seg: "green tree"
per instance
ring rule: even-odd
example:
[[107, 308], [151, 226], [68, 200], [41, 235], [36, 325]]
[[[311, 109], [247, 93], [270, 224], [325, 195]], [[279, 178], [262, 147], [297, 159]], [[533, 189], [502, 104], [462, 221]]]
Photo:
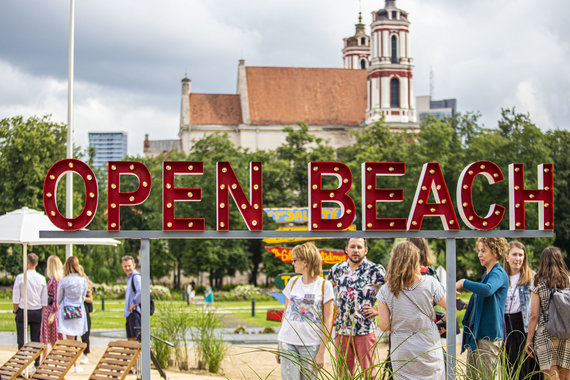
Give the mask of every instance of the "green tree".
[[[554, 130], [546, 133], [545, 142], [553, 160], [554, 166], [554, 189], [555, 209], [554, 213], [555, 223], [555, 238], [554, 245], [559, 247], [566, 253], [570, 252], [570, 216], [567, 211], [570, 209], [570, 157], [568, 154], [568, 147], [570, 147], [570, 132], [565, 130]], [[567, 253], [565, 259], [568, 266], [570, 267], [570, 258]]]
[[0, 172], [2, 176], [0, 183], [0, 213], [5, 213], [23, 207], [34, 209], [43, 210], [43, 200], [42, 195], [44, 179], [49, 168], [57, 161], [65, 158], [66, 150], [66, 126], [51, 121], [49, 116], [24, 118], [20, 116], [0, 120]]
[[[0, 215], [24, 207], [43, 211], [43, 184], [47, 171], [56, 161], [65, 158], [66, 126], [52, 121], [49, 116], [25, 118], [21, 116], [0, 119], [0, 195]], [[14, 246], [0, 245], [0, 265], [9, 273], [14, 275], [22, 271], [21, 252], [21, 246]], [[38, 255], [42, 263], [38, 270], [43, 270], [43, 263], [48, 254], [62, 253], [62, 247], [37, 246], [32, 249]]]
[[289, 176], [288, 180], [289, 184], [297, 193], [297, 207], [307, 205], [308, 197], [307, 191], [308, 181], [307, 171], [309, 162], [318, 161], [329, 161], [335, 159], [335, 150], [320, 138], [309, 132], [309, 127], [306, 123], [298, 122], [298, 128], [290, 127], [285, 127], [284, 131], [288, 133], [285, 143], [278, 147], [277, 151], [279, 158], [290, 163], [290, 169], [282, 174]]

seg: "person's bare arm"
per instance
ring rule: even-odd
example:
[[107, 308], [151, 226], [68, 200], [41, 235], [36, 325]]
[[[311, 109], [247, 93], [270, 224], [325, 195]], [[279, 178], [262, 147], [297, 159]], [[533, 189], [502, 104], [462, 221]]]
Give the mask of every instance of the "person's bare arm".
[[386, 304], [379, 302], [378, 301], [377, 312], [379, 318], [378, 322], [378, 326], [382, 331], [386, 331], [389, 329], [390, 325], [390, 312]]
[[[536, 327], [538, 322], [540, 310], [540, 298], [537, 293], [531, 292], [531, 303], [528, 330], [526, 345], [527, 346], [533, 347], [533, 340]], [[531, 351], [528, 356], [534, 357]]]
[[324, 355], [328, 341], [330, 340], [332, 328], [334, 308], [334, 303], [333, 298], [324, 304], [323, 309], [323, 327], [321, 342], [320, 346], [315, 358], [315, 364], [321, 367], [325, 366], [324, 365]]
[[[283, 319], [286, 313], [286, 311], [288, 307], [289, 303], [289, 299], [287, 297], [286, 301], [285, 308], [283, 312], [283, 317], [281, 321], [281, 325], [283, 323]], [[277, 353], [275, 356], [277, 364], [280, 364], [279, 346], [279, 343], [277, 349]]]

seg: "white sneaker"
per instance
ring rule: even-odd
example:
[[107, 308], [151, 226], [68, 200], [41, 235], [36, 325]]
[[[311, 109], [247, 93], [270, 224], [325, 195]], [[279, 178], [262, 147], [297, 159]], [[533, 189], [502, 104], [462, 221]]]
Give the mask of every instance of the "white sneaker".
[[74, 367], [74, 372], [77, 373], [81, 373], [83, 372], [83, 368], [80, 366], [78, 365]]
[[88, 358], [87, 356], [83, 354], [80, 358], [79, 361], [80, 364], [88, 364], [89, 362]]

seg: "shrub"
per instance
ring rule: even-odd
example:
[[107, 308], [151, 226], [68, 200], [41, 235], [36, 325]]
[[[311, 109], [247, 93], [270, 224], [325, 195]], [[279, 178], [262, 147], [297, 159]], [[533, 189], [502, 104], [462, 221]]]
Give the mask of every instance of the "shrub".
[[191, 330], [193, 340], [196, 345], [196, 351], [197, 365], [199, 369], [205, 369], [213, 373], [218, 373], [221, 368], [221, 364], [227, 352], [227, 348], [224, 343], [220, 330], [215, 330], [222, 326], [221, 317], [216, 314], [215, 310], [210, 309], [204, 310], [197, 309], [194, 314], [194, 321], [196, 328]]
[[[151, 348], [161, 368], [167, 368], [171, 365], [172, 349], [170, 346], [156, 339], [151, 339]], [[158, 327], [152, 329], [152, 334], [157, 337], [166, 340], [169, 338], [166, 330], [162, 328]]]
[[[113, 299], [120, 299], [124, 297], [126, 290], [126, 284], [115, 284], [111, 285], [103, 284], [99, 284], [93, 283], [93, 294], [96, 296], [102, 296], [109, 297]], [[172, 297], [170, 291], [167, 287], [160, 285], [151, 285], [151, 292], [155, 300], [170, 300]]]
[[[172, 305], [158, 305], [158, 312], [160, 318], [156, 319], [156, 328], [159, 333], [161, 338], [171, 341], [174, 345], [175, 361], [176, 366], [181, 370], [187, 370], [189, 367], [187, 334], [191, 326], [193, 318], [192, 314], [187, 312], [186, 308], [173, 307]], [[168, 348], [170, 358], [171, 352], [170, 347]], [[161, 347], [161, 349], [167, 350]]]
[[274, 299], [270, 296], [262, 293], [260, 289], [251, 285], [239, 285], [229, 292], [221, 292], [215, 293], [215, 299], [219, 301], [238, 301], [249, 300], [253, 298], [259, 301], [273, 300]]

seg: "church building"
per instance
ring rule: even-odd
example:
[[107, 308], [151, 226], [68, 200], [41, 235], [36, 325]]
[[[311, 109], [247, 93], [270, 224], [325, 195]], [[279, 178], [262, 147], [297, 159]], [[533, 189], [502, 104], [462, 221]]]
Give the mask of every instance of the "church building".
[[[245, 60], [240, 60], [237, 69], [237, 88], [235, 94], [218, 94], [192, 93], [191, 80], [185, 77], [182, 81], [179, 142], [168, 145], [187, 152], [191, 149], [193, 142], [210, 133], [227, 133], [234, 145], [253, 150], [275, 149], [285, 142], [286, 134], [282, 129], [287, 126], [296, 126], [299, 121], [309, 125], [309, 132], [323, 139], [336, 148], [353, 144], [352, 131], [383, 118], [392, 130], [419, 130], [414, 103], [412, 79], [413, 64], [409, 47], [409, 31], [410, 23], [407, 12], [396, 7], [396, 0], [385, 0], [385, 7], [373, 12], [368, 35], [360, 14], [353, 36], [345, 38], [342, 53], [343, 68], [256, 67], [246, 65]], [[165, 145], [163, 140], [152, 141], [147, 138], [145, 142], [145, 154], [159, 154]]]

